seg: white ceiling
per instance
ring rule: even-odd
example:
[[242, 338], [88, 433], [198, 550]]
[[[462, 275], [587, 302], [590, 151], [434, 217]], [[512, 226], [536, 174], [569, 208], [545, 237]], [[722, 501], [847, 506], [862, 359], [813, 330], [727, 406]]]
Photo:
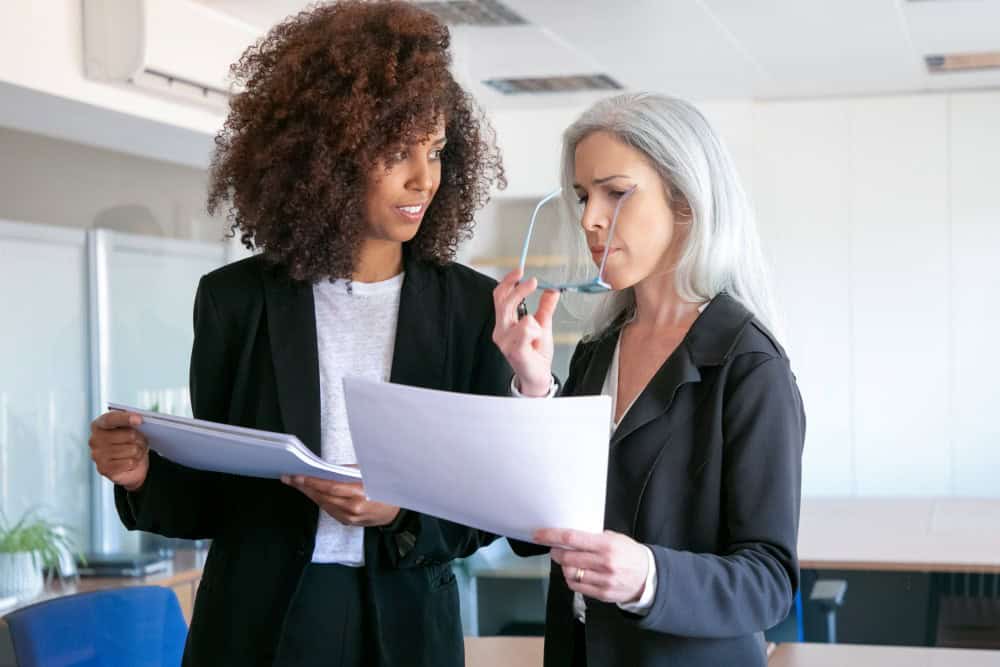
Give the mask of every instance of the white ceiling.
[[[607, 73], [631, 89], [655, 90], [698, 100], [744, 98], [767, 99], [906, 92], [941, 89], [1000, 88], [1000, 70], [960, 74], [928, 75], [923, 56], [930, 54], [1000, 50], [1000, 0], [624, 0], [502, 0], [532, 24], [524, 27], [454, 29], [455, 70], [485, 105], [494, 108], [535, 108], [587, 102], [588, 95], [542, 95], [505, 97], [478, 83], [487, 78], [557, 74]], [[309, 4], [301, 0], [200, 0], [263, 29]]]

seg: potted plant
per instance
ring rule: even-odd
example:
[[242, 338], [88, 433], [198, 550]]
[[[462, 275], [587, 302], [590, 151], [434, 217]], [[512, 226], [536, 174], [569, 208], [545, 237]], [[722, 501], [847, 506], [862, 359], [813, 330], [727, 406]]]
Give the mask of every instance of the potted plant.
[[28, 512], [16, 523], [10, 524], [4, 515], [0, 512], [0, 597], [12, 596], [21, 599], [29, 599], [41, 593], [44, 586], [43, 567], [57, 568], [61, 553], [73, 553], [72, 542], [64, 529], [57, 525]]

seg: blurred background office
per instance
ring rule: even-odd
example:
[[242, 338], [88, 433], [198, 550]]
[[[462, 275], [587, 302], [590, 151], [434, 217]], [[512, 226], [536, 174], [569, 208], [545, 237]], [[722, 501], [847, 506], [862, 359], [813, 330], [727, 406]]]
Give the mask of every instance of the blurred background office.
[[[775, 639], [828, 641], [827, 610], [835, 611], [838, 642], [1000, 648], [1000, 436], [997, 339], [1000, 315], [1000, 0], [638, 0], [613, 3], [588, 0], [455, 0], [421, 3], [453, 26], [455, 73], [488, 113], [503, 151], [509, 184], [480, 215], [475, 237], [460, 249], [460, 260], [498, 277], [514, 266], [533, 205], [557, 185], [561, 132], [588, 103], [623, 90], [650, 90], [693, 100], [719, 129], [733, 154], [754, 204], [783, 319], [782, 331], [808, 410], [802, 523], [803, 601]], [[64, 526], [78, 550], [107, 554], [188, 551], [202, 545], [166, 541], [121, 530], [107, 483], [94, 474], [86, 444], [89, 420], [110, 400], [190, 416], [187, 377], [194, 289], [200, 275], [247, 253], [203, 207], [213, 136], [222, 126], [231, 89], [227, 66], [274, 23], [306, 6], [297, 0], [5, 0], [0, 8], [0, 508], [9, 523], [31, 512]], [[515, 560], [501, 543], [458, 566], [467, 634], [537, 634], [543, 615], [545, 560]], [[558, 359], [563, 375], [579, 329], [565, 312], [557, 325]], [[528, 258], [531, 272], [557, 271], [565, 258], [544, 251]], [[183, 607], [198, 584], [195, 557], [178, 592]]]

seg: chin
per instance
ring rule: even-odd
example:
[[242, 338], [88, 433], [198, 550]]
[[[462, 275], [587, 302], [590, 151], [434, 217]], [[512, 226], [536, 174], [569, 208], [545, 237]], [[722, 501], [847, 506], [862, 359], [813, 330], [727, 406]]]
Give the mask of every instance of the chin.
[[418, 233], [420, 225], [394, 225], [390, 227], [383, 227], [379, 229], [376, 238], [382, 241], [401, 243], [406, 243], [412, 241]]
[[419, 226], [409, 226], [404, 228], [393, 230], [393, 234], [392, 236], [393, 240], [403, 243], [409, 242], [413, 240], [419, 231]]
[[605, 281], [616, 291], [620, 291], [635, 287], [646, 279], [650, 275], [632, 271], [619, 271], [605, 270]]

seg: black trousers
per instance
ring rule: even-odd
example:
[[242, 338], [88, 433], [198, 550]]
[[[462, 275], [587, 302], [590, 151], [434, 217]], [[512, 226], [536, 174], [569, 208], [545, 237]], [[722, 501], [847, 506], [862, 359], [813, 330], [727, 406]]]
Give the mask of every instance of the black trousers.
[[275, 667], [361, 667], [375, 662], [370, 628], [366, 620], [364, 569], [332, 564], [313, 564], [306, 566], [285, 617], [274, 664]]
[[586, 625], [575, 619], [573, 620], [573, 643], [572, 650], [571, 667], [587, 667], [586, 644]]

